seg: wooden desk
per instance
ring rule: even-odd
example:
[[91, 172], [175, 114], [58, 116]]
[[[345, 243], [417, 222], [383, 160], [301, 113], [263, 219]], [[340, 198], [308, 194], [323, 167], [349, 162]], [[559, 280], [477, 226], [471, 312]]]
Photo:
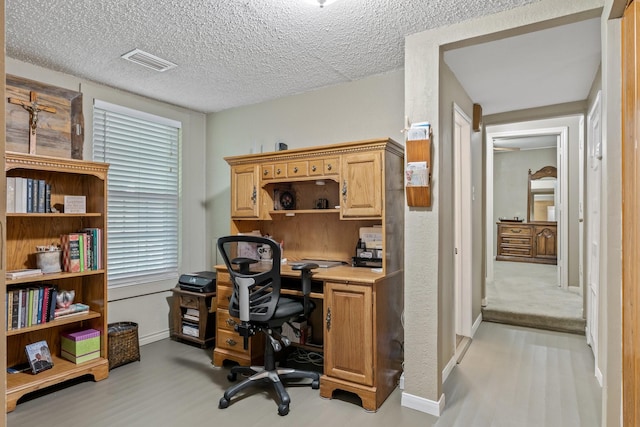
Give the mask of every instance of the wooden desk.
[[[380, 273], [374, 273], [370, 269], [345, 266], [314, 270], [311, 297], [316, 301], [316, 309], [311, 313], [312, 341], [324, 355], [324, 373], [320, 382], [320, 395], [329, 399], [337, 388], [360, 395], [364, 409], [375, 411], [397, 385], [403, 359], [403, 331], [401, 320], [403, 305], [404, 231], [405, 200], [404, 185], [404, 146], [388, 138], [382, 138], [273, 152], [225, 157], [230, 169], [230, 234], [258, 232], [284, 244], [284, 257], [291, 261], [303, 259], [325, 259], [351, 261], [362, 230], [378, 226], [383, 254]], [[221, 265], [217, 270], [217, 316], [216, 347], [213, 353], [214, 364], [221, 365], [226, 359], [245, 365], [260, 364], [264, 350], [264, 338], [261, 333], [251, 338], [248, 349], [244, 351], [241, 337], [233, 329], [238, 320], [229, 316], [228, 306], [232, 288], [229, 275]], [[300, 295], [299, 272], [283, 264], [281, 271], [285, 279], [283, 294]], [[286, 207], [281, 196], [286, 193], [293, 197], [294, 202]], [[319, 200], [328, 200], [328, 209], [317, 209]]]
[[[312, 342], [324, 353], [324, 371], [320, 383], [320, 396], [330, 398], [335, 390], [344, 390], [358, 395], [362, 400], [363, 409], [375, 412], [397, 385], [401, 373], [403, 332], [401, 317], [403, 302], [403, 276], [401, 271], [388, 275], [372, 272], [369, 268], [339, 267], [314, 269], [311, 297], [316, 300], [316, 307], [309, 320], [313, 328]], [[242, 341], [232, 327], [240, 320], [229, 315], [228, 306], [232, 288], [230, 277], [224, 266], [217, 266], [217, 322], [216, 347], [213, 353], [214, 365], [221, 366], [226, 359], [244, 365], [260, 364], [264, 348], [264, 339], [261, 334], [251, 338], [248, 350], [243, 349]], [[301, 295], [301, 291], [294, 289], [301, 273], [284, 264], [281, 269], [284, 285], [282, 294]]]

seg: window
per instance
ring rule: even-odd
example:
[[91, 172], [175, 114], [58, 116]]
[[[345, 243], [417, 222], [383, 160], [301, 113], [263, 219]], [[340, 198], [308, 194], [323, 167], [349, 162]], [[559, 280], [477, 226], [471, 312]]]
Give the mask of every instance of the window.
[[181, 124], [175, 121], [100, 101], [95, 99], [93, 119], [93, 158], [110, 164], [108, 176], [108, 287], [139, 284], [166, 279], [174, 279], [178, 276], [179, 254], [180, 139], [181, 135]]

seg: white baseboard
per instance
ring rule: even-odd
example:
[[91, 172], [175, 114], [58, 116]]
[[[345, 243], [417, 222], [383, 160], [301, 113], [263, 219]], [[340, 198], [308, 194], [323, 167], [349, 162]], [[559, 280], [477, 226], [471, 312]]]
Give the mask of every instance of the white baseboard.
[[143, 337], [139, 337], [139, 343], [140, 345], [144, 345], [164, 339], [169, 338], [170, 334], [169, 329], [168, 329], [147, 335]]
[[601, 389], [603, 386], [603, 377], [602, 373], [598, 367], [596, 365], [595, 372], [595, 376], [597, 380], [600, 387]]
[[431, 400], [416, 396], [403, 392], [401, 398], [401, 406], [406, 407], [435, 416], [439, 417], [444, 409], [445, 405], [445, 396], [443, 393], [440, 398], [437, 402]]
[[404, 390], [404, 371], [401, 375], [399, 382], [399, 388], [402, 390]]
[[472, 338], [474, 337], [477, 330], [482, 322], [482, 313], [479, 313], [478, 317], [477, 317], [472, 326], [471, 337]]
[[456, 366], [457, 362], [457, 354], [454, 354], [442, 371], [442, 383], [444, 383], [455, 366]]

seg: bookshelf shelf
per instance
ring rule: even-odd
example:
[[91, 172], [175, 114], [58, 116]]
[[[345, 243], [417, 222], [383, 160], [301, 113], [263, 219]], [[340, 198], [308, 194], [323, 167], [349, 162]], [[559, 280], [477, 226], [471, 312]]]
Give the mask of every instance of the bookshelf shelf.
[[39, 373], [34, 376], [31, 372], [11, 374], [7, 374], [6, 379], [7, 409], [8, 412], [15, 409], [18, 399], [27, 393], [60, 383], [89, 373], [93, 375], [96, 381], [104, 379], [108, 377], [108, 359], [101, 357], [81, 364], [77, 364], [53, 355], [53, 368]]
[[269, 215], [280, 215], [303, 214], [340, 214], [340, 209], [331, 208], [333, 209], [314, 209], [292, 210], [275, 210], [269, 211]]
[[17, 217], [40, 218], [44, 218], [48, 219], [57, 218], [62, 218], [69, 217], [67, 218], [90, 217], [100, 217], [103, 215], [100, 213], [91, 212], [89, 213], [74, 214], [68, 213], [7, 213], [6, 216], [9, 217]]
[[64, 325], [81, 322], [87, 320], [101, 317], [101, 313], [89, 311], [90, 312], [79, 314], [74, 314], [58, 318], [52, 321], [45, 323], [22, 328], [18, 329], [14, 329], [6, 331], [7, 337], [11, 336], [23, 334], [49, 328], [55, 328]]
[[[48, 322], [5, 331], [6, 343], [6, 366], [15, 366], [27, 362], [26, 345], [43, 340], [47, 342], [54, 362], [54, 368], [34, 375], [29, 373], [7, 374], [6, 412], [14, 410], [19, 399], [24, 395], [84, 375], [92, 375], [95, 381], [108, 378], [107, 269], [73, 272], [62, 272], [5, 280], [5, 292], [13, 292], [38, 287], [53, 286], [60, 290], [75, 291], [75, 302], [83, 302], [90, 306], [90, 311], [66, 316]], [[91, 228], [106, 230], [107, 218], [107, 164], [70, 159], [6, 152], [5, 157], [5, 176], [44, 181], [50, 186], [50, 205], [63, 204], [65, 195], [86, 196], [86, 213], [79, 214], [63, 213], [7, 213], [6, 218], [7, 223], [6, 240], [6, 271], [36, 268], [36, 247], [60, 243], [60, 236]], [[101, 331], [99, 358], [79, 365], [61, 358], [61, 334], [91, 328]], [[106, 232], [101, 243], [102, 262], [106, 260]]]
[[8, 286], [27, 283], [33, 283], [46, 282], [61, 279], [65, 279], [77, 277], [96, 275], [103, 275], [107, 272], [102, 269], [100, 270], [89, 270], [81, 272], [71, 273], [67, 272], [53, 273], [44, 274], [40, 276], [36, 276], [26, 277], [15, 279], [6, 279], [6, 285]]

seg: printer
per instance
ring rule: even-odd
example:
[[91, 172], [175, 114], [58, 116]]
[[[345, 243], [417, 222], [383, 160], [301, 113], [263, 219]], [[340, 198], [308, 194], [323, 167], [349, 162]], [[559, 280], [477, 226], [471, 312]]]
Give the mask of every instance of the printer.
[[216, 272], [208, 271], [201, 271], [201, 272], [181, 274], [179, 278], [179, 289], [188, 291], [203, 293], [214, 292], [216, 288]]

